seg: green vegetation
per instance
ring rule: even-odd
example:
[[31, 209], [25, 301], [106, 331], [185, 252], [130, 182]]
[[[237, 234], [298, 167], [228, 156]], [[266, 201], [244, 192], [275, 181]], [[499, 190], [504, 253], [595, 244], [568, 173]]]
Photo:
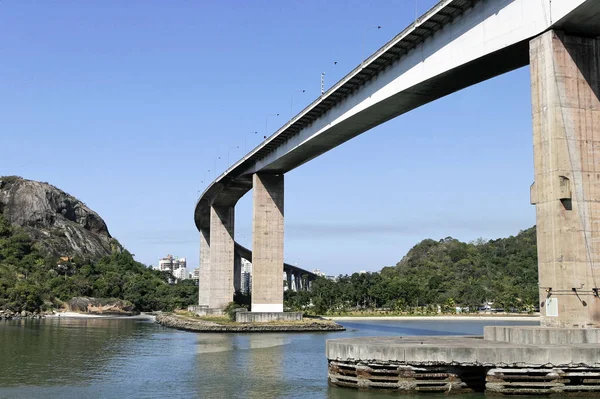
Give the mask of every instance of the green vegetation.
[[[438, 306], [445, 312], [452, 313], [457, 305], [475, 310], [488, 300], [497, 308], [531, 311], [537, 303], [537, 260], [535, 228], [530, 228], [513, 237], [488, 241], [479, 240], [468, 244], [449, 237], [439, 241], [428, 239], [419, 243], [395, 266], [383, 268], [379, 273], [368, 273], [339, 276], [335, 282], [322, 278], [314, 281], [310, 292], [285, 291], [285, 308], [317, 314], [347, 314], [378, 311], [394, 313], [437, 313]], [[36, 248], [33, 242], [20, 228], [10, 226], [0, 213], [0, 309], [36, 311], [57, 307], [74, 297], [118, 298], [131, 302], [138, 311], [169, 310], [186, 307], [197, 302], [197, 287], [189, 280], [173, 285], [167, 283], [171, 274], [149, 268], [133, 259], [132, 255], [124, 250], [94, 261], [79, 259], [59, 259], [43, 256]], [[249, 306], [250, 298], [237, 293], [235, 300], [239, 305]]]
[[487, 301], [494, 302], [494, 307], [509, 310], [532, 311], [538, 302], [536, 237], [535, 226], [509, 238], [487, 241], [480, 240], [468, 244], [449, 237], [438, 241], [427, 239], [414, 246], [396, 266], [383, 268], [379, 273], [340, 275], [335, 282], [321, 278], [312, 283], [310, 292], [285, 291], [285, 304], [287, 308], [318, 314], [346, 314], [359, 311], [381, 311], [399, 314], [403, 313], [436, 314], [439, 306], [443, 312], [454, 313], [457, 306], [466, 307], [473, 311]]
[[225, 307], [224, 311], [224, 315], [225, 314], [228, 316], [229, 320], [234, 321], [236, 320], [236, 314], [239, 308], [240, 309], [248, 309], [248, 307], [241, 304], [239, 304], [235, 302], [231, 302]]
[[118, 298], [131, 302], [138, 311], [171, 310], [197, 303], [197, 288], [190, 279], [174, 285], [167, 284], [170, 274], [149, 268], [133, 259], [132, 255], [127, 251], [117, 252], [96, 261], [77, 259], [58, 259], [44, 256], [37, 250], [29, 237], [20, 228], [11, 226], [0, 213], [0, 309], [8, 309], [14, 311], [38, 311], [60, 306], [64, 302], [76, 297]]

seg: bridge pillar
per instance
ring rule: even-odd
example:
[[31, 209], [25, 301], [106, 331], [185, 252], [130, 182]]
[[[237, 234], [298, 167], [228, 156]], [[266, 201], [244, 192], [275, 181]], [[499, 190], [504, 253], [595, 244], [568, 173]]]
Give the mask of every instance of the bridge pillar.
[[200, 253], [199, 276], [199, 306], [208, 306], [209, 302], [208, 297], [209, 299], [210, 279], [210, 229], [200, 229]]
[[234, 292], [241, 292], [241, 257], [239, 254], [235, 253], [234, 258], [234, 273], [233, 278]]
[[286, 278], [288, 291], [292, 291], [292, 274], [288, 269], [286, 272]]
[[212, 205], [210, 212], [210, 259], [209, 308], [224, 308], [233, 300], [234, 288], [233, 280], [234, 270], [234, 206], [220, 206]]
[[258, 173], [253, 175], [253, 274], [251, 312], [283, 312], [283, 289], [282, 276], [284, 233], [284, 174], [264, 174]]
[[540, 292], [541, 325], [556, 327], [600, 327], [600, 302], [597, 289], [600, 283], [600, 55], [600, 40], [573, 36], [555, 31], [549, 31], [530, 41], [530, 61], [532, 101], [535, 181], [531, 189], [531, 202], [536, 205], [538, 261]]

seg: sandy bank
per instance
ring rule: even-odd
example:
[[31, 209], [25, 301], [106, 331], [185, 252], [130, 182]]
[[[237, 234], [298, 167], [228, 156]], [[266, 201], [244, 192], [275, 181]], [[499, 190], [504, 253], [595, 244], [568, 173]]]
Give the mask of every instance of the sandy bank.
[[139, 315], [129, 316], [122, 316], [109, 314], [105, 315], [101, 314], [93, 314], [73, 312], [68, 312], [54, 312], [56, 314], [45, 316], [51, 318], [94, 318], [115, 319], [138, 320], [154, 320], [155, 316], [151, 314], [145, 314], [143, 313]]
[[325, 317], [325, 318], [338, 321], [365, 320], [376, 321], [374, 320], [391, 321], [391, 320], [398, 321], [421, 321], [425, 320], [448, 321], [489, 321], [493, 320], [498, 321], [540, 321], [539, 315], [521, 315], [523, 316], [515, 315], [507, 316], [485, 315], [463, 316], [441, 315], [443, 316], [337, 316]]

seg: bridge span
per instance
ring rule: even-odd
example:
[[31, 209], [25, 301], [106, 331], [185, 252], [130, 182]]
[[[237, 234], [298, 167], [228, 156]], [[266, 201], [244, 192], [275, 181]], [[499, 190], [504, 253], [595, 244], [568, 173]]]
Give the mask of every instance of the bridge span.
[[[296, 266], [284, 262], [283, 267], [283, 271], [286, 276], [286, 284], [289, 290], [295, 291], [306, 290], [310, 287], [312, 281], [316, 280], [318, 276], [314, 273]], [[241, 275], [241, 258], [245, 259], [252, 262], [252, 251], [244, 247], [236, 242], [234, 252], [235, 252], [234, 273], [234, 290], [237, 291], [241, 289], [241, 283], [239, 279]]]
[[[442, 0], [364, 61], [321, 96], [219, 176], [208, 186], [196, 204], [194, 219], [201, 236], [200, 304], [213, 308], [223, 307], [232, 299], [233, 291], [235, 203], [253, 188], [253, 276], [252, 311], [283, 311], [281, 272], [283, 263], [284, 174], [368, 130], [406, 112], [469, 86], [529, 64], [531, 71], [535, 173], [532, 197], [537, 213], [541, 306], [545, 305], [548, 290], [563, 293], [560, 300], [552, 297], [550, 314], [543, 316], [543, 323], [550, 325], [600, 325], [600, 301], [593, 271], [600, 260], [600, 143], [599, 65], [600, 0]], [[585, 295], [595, 296], [583, 310], [573, 287], [585, 287]]]

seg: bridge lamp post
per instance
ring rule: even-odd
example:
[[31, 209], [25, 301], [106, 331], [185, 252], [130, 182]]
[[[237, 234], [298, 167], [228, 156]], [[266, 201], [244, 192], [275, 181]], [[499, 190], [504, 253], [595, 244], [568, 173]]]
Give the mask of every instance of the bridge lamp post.
[[257, 135], [257, 131], [253, 131], [255, 132], [252, 132], [245, 134], [244, 141], [244, 151], [247, 152], [247, 137], [251, 134]]
[[279, 113], [275, 113], [277, 114], [269, 114], [266, 116], [265, 125], [265, 136], [267, 135], [268, 125], [268, 123], [269, 117], [274, 116], [279, 116]]
[[231, 150], [235, 149], [239, 149], [239, 145], [238, 147], [237, 145], [232, 147], [228, 150], [227, 161], [227, 165], [231, 164], [230, 163], [230, 154]]
[[290, 108], [290, 119], [292, 118], [293, 114], [293, 103], [294, 95], [298, 93], [305, 93], [306, 90], [302, 89], [304, 90], [297, 90], [293, 93], [291, 97]]
[[221, 157], [217, 157], [214, 162], [214, 167], [215, 175], [215, 179], [217, 176], [216, 167], [217, 163], [218, 162], [216, 161], [221, 159]]
[[[367, 32], [371, 29], [375, 29], [377, 30], [381, 29], [381, 26], [377, 25], [378, 26], [370, 26], [365, 29], [363, 33], [362, 41], [361, 46], [361, 56], [364, 57], [365, 51], [364, 49], [365, 45], [365, 41]], [[361, 65], [367, 60], [363, 58]]]

